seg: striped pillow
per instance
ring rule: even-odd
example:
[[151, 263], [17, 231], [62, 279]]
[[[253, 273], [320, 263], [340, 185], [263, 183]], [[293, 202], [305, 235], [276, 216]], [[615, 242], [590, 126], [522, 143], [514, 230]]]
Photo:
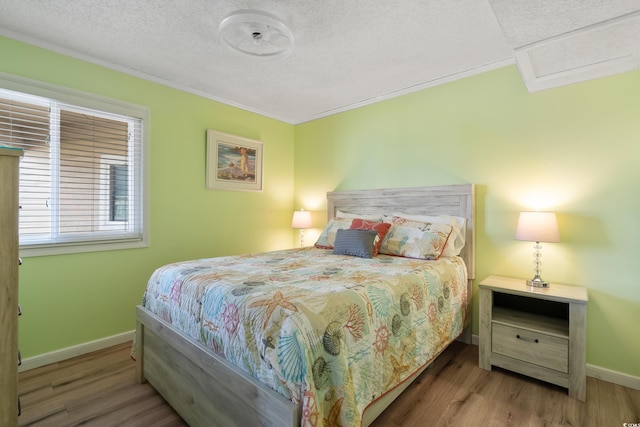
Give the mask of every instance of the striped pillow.
[[377, 231], [377, 235], [374, 241], [374, 246], [373, 254], [374, 258], [378, 253], [383, 240], [392, 225], [389, 223], [373, 221], [357, 218], [353, 220], [350, 229], [373, 230]]
[[347, 229], [338, 229], [336, 235], [333, 253], [339, 255], [346, 255], [364, 258], [372, 258], [374, 250], [374, 242], [379, 233], [375, 230]]

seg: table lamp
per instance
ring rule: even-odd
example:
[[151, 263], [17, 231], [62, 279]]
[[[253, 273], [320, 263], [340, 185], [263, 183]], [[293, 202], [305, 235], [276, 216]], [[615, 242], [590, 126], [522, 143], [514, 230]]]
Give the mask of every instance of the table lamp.
[[294, 211], [292, 222], [292, 228], [296, 229], [300, 229], [300, 247], [303, 247], [304, 231], [305, 228], [311, 228], [312, 225], [311, 212], [302, 209], [299, 211]]
[[547, 242], [554, 243], [559, 242], [559, 234], [555, 212], [521, 212], [520, 214], [515, 236], [516, 240], [535, 242], [534, 249], [534, 257], [535, 275], [532, 280], [527, 280], [527, 286], [547, 288], [550, 284], [543, 280], [540, 275], [541, 256], [542, 242]]

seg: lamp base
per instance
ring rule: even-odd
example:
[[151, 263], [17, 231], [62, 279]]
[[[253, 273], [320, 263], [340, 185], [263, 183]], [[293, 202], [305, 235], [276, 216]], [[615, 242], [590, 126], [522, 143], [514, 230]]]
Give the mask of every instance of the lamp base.
[[527, 285], [527, 286], [532, 287], [549, 288], [549, 282], [547, 282], [543, 280], [537, 275], [532, 279], [526, 281]]

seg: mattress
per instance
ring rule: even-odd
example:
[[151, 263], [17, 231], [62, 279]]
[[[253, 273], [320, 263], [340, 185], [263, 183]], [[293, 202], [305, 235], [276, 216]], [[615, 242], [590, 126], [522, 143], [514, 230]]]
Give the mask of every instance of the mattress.
[[195, 260], [169, 264], [157, 269], [150, 278], [143, 299], [143, 306], [269, 387], [302, 406], [302, 426], [360, 425], [363, 412], [369, 404], [401, 383], [431, 360], [462, 332], [467, 298], [467, 271], [461, 257], [445, 257], [432, 261], [382, 255], [370, 259], [336, 255], [327, 249], [302, 248], [256, 254]]

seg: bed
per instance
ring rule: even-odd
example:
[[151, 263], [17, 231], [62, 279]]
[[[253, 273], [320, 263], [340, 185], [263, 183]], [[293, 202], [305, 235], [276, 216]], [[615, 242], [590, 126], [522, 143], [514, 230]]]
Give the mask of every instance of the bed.
[[[150, 279], [142, 306], [138, 306], [135, 350], [138, 380], [148, 381], [191, 426], [310, 426], [369, 425], [455, 338], [470, 342], [471, 285], [474, 274], [474, 185], [465, 185], [335, 192], [326, 194], [329, 225], [334, 217], [380, 217], [385, 215], [397, 222], [400, 213], [410, 220], [412, 215], [450, 215], [466, 219], [462, 231], [465, 243], [459, 256], [437, 256], [433, 261], [380, 253], [370, 258], [334, 254], [334, 250], [312, 247], [250, 255], [180, 262], [158, 268]], [[343, 233], [333, 242], [338, 250], [340, 239], [348, 233]]]

